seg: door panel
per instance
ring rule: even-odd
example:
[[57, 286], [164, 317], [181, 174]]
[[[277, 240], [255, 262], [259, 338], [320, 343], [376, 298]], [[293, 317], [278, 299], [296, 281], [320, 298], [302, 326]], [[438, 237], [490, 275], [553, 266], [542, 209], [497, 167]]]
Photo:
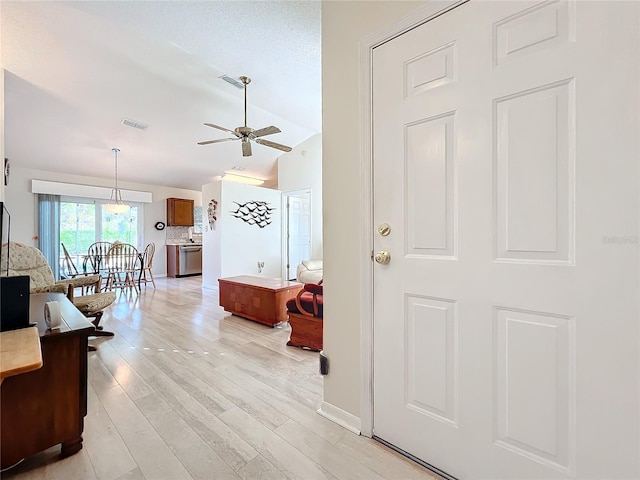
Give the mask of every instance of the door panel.
[[495, 174], [496, 259], [511, 261], [553, 263], [573, 263], [574, 231], [573, 213], [575, 209], [574, 197], [575, 155], [575, 109], [574, 78], [494, 100]]
[[392, 232], [386, 237], [373, 232], [375, 251], [389, 251], [392, 262], [374, 267], [374, 434], [454, 476], [465, 478], [639, 478], [639, 417], [638, 245], [639, 194], [638, 107], [638, 2], [481, 2], [471, 1], [373, 50], [374, 227], [388, 222]]
[[[455, 130], [454, 113], [448, 113], [417, 121], [405, 127], [405, 149], [406, 153], [405, 168], [406, 175], [404, 189], [406, 196], [405, 202], [407, 210], [406, 237], [408, 243], [405, 248], [405, 254], [410, 255], [427, 256], [432, 255], [454, 257], [454, 212], [454, 157], [453, 150]], [[430, 162], [421, 162], [420, 159], [425, 151], [429, 152]]]
[[297, 266], [304, 260], [310, 260], [311, 250], [311, 227], [310, 198], [310, 194], [301, 194], [288, 196], [288, 221], [287, 225], [288, 243], [288, 279], [292, 280], [296, 279], [297, 271]]
[[[495, 367], [494, 376], [495, 380], [493, 396], [495, 403], [495, 440], [498, 445], [535, 460], [542, 458], [555, 465], [570, 465], [570, 451], [575, 448], [574, 427], [572, 416], [575, 402], [574, 319], [569, 317], [556, 316], [539, 312], [525, 311], [496, 307], [494, 311], [494, 323]], [[536, 366], [533, 370], [531, 364]]]

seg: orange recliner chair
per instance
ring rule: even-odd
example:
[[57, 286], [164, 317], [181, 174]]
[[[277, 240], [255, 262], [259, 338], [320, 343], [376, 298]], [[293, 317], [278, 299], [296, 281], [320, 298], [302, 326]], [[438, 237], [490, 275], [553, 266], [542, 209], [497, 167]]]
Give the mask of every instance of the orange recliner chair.
[[295, 298], [288, 300], [286, 305], [291, 331], [290, 338], [286, 345], [300, 347], [315, 351], [323, 350], [323, 293], [322, 280], [317, 284], [307, 283]]

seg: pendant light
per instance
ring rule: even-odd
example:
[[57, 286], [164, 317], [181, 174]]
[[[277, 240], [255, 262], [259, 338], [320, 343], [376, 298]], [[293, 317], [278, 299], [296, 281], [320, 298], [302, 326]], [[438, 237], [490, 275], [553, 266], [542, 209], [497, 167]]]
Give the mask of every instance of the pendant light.
[[111, 194], [109, 202], [102, 207], [108, 212], [116, 214], [123, 213], [128, 211], [130, 207], [123, 202], [121, 190], [118, 187], [118, 153], [121, 150], [117, 148], [113, 148], [112, 150], [115, 156], [115, 187], [111, 190]]

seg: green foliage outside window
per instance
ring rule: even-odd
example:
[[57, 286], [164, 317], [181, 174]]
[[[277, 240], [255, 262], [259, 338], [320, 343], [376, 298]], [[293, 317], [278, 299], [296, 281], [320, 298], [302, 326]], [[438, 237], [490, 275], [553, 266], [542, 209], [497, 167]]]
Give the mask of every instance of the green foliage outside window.
[[137, 247], [137, 230], [138, 220], [137, 216], [138, 212], [136, 207], [131, 207], [128, 212], [121, 214], [114, 214], [102, 211], [102, 231], [101, 240], [111, 242], [119, 241], [123, 243], [129, 243]]
[[60, 202], [60, 239], [71, 255], [86, 253], [89, 246], [95, 242], [95, 214], [96, 206], [93, 204]]
[[[121, 214], [114, 214], [104, 211], [100, 206], [92, 203], [83, 203], [61, 202], [60, 221], [60, 240], [65, 246], [71, 255], [80, 255], [86, 253], [90, 245], [97, 241], [106, 241], [113, 242], [117, 240], [124, 243], [129, 243], [137, 246], [138, 238], [138, 208], [133, 205], [128, 212]], [[101, 212], [101, 232], [97, 232], [96, 212]]]

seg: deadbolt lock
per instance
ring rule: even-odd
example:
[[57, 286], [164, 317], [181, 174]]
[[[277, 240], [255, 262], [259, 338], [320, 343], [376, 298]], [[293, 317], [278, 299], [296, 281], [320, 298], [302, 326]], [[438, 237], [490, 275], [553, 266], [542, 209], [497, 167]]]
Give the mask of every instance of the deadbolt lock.
[[382, 236], [388, 236], [390, 233], [391, 229], [389, 224], [385, 223], [382, 224], [378, 226], [378, 233]]
[[381, 251], [375, 254], [375, 261], [380, 264], [385, 265], [390, 263], [390, 256], [389, 252], [385, 251]]

